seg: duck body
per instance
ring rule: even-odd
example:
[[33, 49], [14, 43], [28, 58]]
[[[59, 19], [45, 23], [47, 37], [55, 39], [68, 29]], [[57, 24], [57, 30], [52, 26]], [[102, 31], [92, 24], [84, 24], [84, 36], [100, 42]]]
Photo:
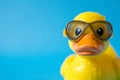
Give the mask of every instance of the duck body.
[[112, 62], [110, 58], [107, 57], [102, 55], [102, 58], [101, 56], [95, 57], [83, 57], [76, 55], [72, 62], [70, 63], [66, 71], [65, 76], [65, 80], [117, 80], [117, 77], [114, 69], [114, 65], [110, 62]]

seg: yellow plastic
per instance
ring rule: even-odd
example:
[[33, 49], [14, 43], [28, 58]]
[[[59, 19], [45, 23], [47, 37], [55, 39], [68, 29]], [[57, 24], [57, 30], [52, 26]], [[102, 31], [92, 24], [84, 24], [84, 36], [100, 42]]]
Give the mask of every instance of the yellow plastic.
[[[116, 53], [112, 47], [109, 42], [104, 42], [105, 45], [108, 45], [104, 51], [98, 55], [90, 56], [81, 56], [77, 54], [68, 56], [63, 63], [61, 67], [61, 72], [60, 70], [62, 77], [63, 75], [64, 80], [120, 80], [120, 60], [116, 54]], [[91, 22], [99, 20], [105, 20], [105, 17], [95, 12], [85, 12], [78, 15], [78, 16], [73, 19], [76, 20], [82, 20], [87, 22]], [[70, 48], [74, 51], [72, 44], [71, 46], [72, 42], [72, 41], [69, 41]]]

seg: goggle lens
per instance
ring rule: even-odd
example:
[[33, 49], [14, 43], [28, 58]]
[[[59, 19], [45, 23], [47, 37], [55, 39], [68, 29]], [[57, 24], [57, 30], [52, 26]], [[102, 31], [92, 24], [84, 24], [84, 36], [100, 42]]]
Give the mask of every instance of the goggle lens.
[[79, 38], [82, 34], [85, 28], [86, 28], [85, 25], [87, 25], [83, 22], [79, 23], [81, 22], [75, 21], [73, 22], [71, 22], [67, 25], [66, 30], [67, 35], [70, 39], [75, 40]]
[[97, 37], [101, 40], [106, 40], [110, 38], [112, 34], [112, 25], [110, 23], [103, 21], [99, 21], [101, 22], [95, 22], [91, 24], [93, 31], [96, 36]]

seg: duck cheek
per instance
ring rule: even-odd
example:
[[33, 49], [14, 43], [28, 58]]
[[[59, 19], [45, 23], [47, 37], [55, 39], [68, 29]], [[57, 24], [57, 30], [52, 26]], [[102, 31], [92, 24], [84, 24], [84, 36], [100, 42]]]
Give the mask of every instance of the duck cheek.
[[72, 51], [75, 51], [74, 46], [74, 42], [69, 40], [68, 43], [69, 43], [69, 47], [70, 47]]
[[103, 51], [104, 49], [104, 44], [100, 44], [98, 48], [100, 51], [99, 53]]
[[107, 41], [103, 43], [104, 45], [103, 50], [100, 52], [103, 52], [108, 48], [109, 44], [109, 42]]
[[74, 51], [79, 49], [80, 45], [79, 46], [77, 42], [73, 42], [73, 45], [72, 43]]

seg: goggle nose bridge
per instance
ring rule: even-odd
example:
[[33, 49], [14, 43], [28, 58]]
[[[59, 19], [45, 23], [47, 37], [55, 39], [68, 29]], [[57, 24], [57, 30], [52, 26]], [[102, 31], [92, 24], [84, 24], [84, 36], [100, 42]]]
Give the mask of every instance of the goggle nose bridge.
[[85, 32], [88, 27], [91, 29], [95, 36], [95, 32], [91, 23], [86, 23], [84, 27], [85, 27], [83, 33]]

